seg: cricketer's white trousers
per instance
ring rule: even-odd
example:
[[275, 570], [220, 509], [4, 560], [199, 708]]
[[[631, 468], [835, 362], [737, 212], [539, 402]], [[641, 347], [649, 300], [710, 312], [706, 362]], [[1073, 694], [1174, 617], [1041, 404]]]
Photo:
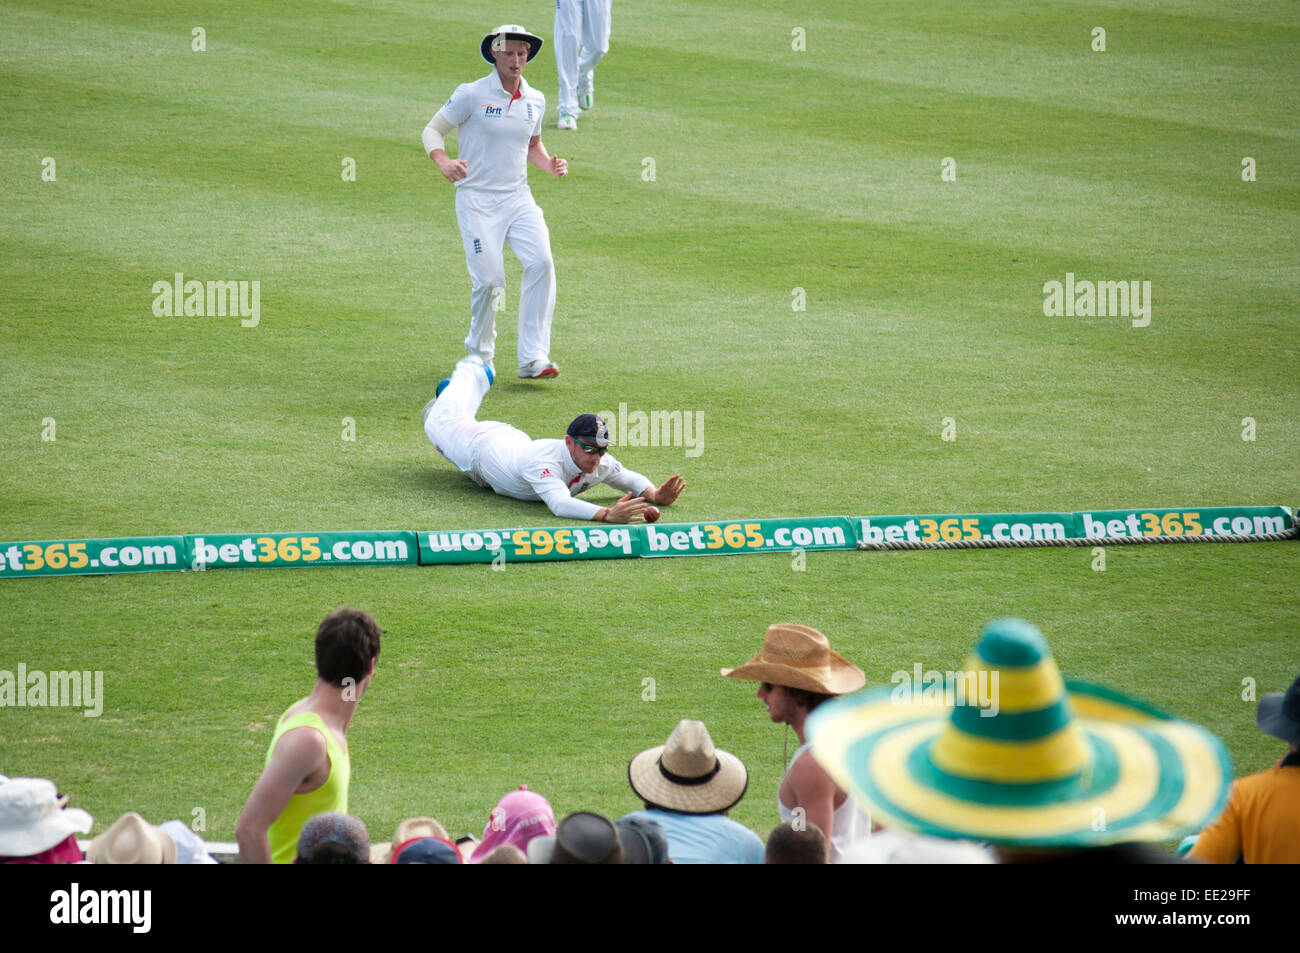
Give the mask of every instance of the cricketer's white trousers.
[[554, 30], [554, 43], [559, 91], [557, 102], [558, 111], [576, 116], [579, 112], [578, 88], [589, 88], [593, 80], [594, 69], [608, 51], [611, 28], [611, 0], [557, 0]]
[[456, 364], [448, 384], [428, 409], [424, 421], [425, 431], [437, 451], [483, 487], [487, 485], [479, 474], [477, 466], [478, 455], [488, 434], [492, 434], [491, 439], [512, 438], [528, 443], [528, 436], [505, 423], [494, 421], [477, 421], [476, 414], [490, 386], [483, 366], [467, 357]]
[[493, 361], [496, 335], [495, 318], [504, 301], [505, 284], [504, 244], [508, 243], [523, 266], [522, 288], [519, 301], [517, 354], [520, 367], [536, 360], [549, 361], [551, 331], [556, 295], [556, 280], [547, 224], [527, 188], [503, 195], [458, 188], [456, 195], [456, 210], [471, 281], [471, 327], [464, 344], [468, 355], [487, 365]]

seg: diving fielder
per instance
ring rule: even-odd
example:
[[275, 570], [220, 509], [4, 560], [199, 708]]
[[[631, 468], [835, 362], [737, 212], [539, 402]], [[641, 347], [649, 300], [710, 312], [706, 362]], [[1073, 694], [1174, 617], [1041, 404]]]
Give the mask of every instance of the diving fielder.
[[554, 41], [559, 91], [557, 105], [559, 114], [557, 129], [576, 130], [579, 109], [588, 110], [594, 106], [594, 70], [608, 51], [611, 25], [611, 0], [556, 0], [556, 13], [554, 27]]
[[[646, 478], [624, 467], [607, 452], [610, 441], [606, 423], [594, 414], [583, 414], [571, 421], [564, 439], [533, 440], [520, 430], [499, 421], [478, 421], [475, 416], [494, 379], [489, 368], [467, 357], [458, 362], [451, 377], [439, 383], [437, 395], [423, 410], [424, 429], [436, 450], [479, 485], [520, 500], [543, 500], [557, 517], [625, 523], [659, 518], [658, 507], [672, 504], [684, 488], [684, 480], [675, 474], [657, 488]], [[611, 507], [601, 507], [575, 497], [600, 482], [625, 492], [623, 497]]]
[[[560, 369], [548, 357], [556, 290], [553, 260], [545, 220], [528, 187], [526, 162], [560, 177], [567, 175], [567, 161], [548, 154], [540, 138], [546, 98], [523, 80], [522, 69], [540, 50], [543, 40], [517, 25], [503, 25], [482, 38], [479, 51], [494, 68], [486, 78], [460, 85], [423, 131], [424, 150], [456, 189], [456, 209], [472, 286], [470, 331], [465, 341], [468, 356], [493, 369], [496, 312], [501, 306], [505, 288], [504, 245], [507, 241], [523, 266], [523, 285], [519, 303], [517, 355], [520, 379], [555, 377]], [[458, 127], [458, 159], [449, 159], [445, 150], [445, 135]]]

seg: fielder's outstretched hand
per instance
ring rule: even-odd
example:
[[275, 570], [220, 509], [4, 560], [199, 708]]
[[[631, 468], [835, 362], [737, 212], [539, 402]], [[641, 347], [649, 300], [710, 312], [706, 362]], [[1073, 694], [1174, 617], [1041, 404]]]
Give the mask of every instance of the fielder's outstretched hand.
[[663, 506], [671, 505], [678, 497], [685, 487], [684, 480], [678, 475], [673, 475], [660, 486], [644, 494], [645, 498], [656, 504]]
[[633, 498], [630, 490], [615, 505], [598, 513], [597, 518], [606, 522], [627, 523], [644, 520], [644, 515], [648, 505], [642, 496]]

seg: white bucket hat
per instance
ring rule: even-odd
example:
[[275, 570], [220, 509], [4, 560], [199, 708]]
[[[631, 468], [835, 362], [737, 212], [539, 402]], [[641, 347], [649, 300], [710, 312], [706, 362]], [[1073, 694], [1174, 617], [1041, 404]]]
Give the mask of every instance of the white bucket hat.
[[516, 40], [528, 42], [530, 48], [527, 58], [529, 62], [535, 57], [542, 47], [544, 41], [541, 37], [531, 33], [521, 26], [507, 24], [500, 26], [494, 31], [485, 35], [481, 41], [480, 48], [483, 58], [489, 63], [495, 65], [495, 60], [492, 55], [492, 50], [499, 37], [502, 43], [511, 40]]
[[90, 813], [77, 808], [65, 808], [67, 796], [60, 798], [53, 782], [45, 779], [13, 778], [0, 785], [0, 857], [26, 857], [41, 853], [57, 845], [72, 834], [88, 834], [94, 824]]
[[207, 853], [206, 846], [202, 838], [182, 821], [177, 819], [167, 821], [159, 826], [161, 831], [171, 837], [177, 850], [176, 863], [182, 865], [190, 864], [203, 865], [217, 864], [216, 860]]

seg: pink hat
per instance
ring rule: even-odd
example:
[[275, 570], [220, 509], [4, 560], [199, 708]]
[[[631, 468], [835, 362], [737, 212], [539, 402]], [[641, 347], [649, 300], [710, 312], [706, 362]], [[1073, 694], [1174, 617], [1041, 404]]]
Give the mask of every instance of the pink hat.
[[554, 835], [556, 831], [554, 813], [548, 801], [542, 796], [528, 790], [526, 785], [520, 785], [519, 789], [503, 796], [491, 813], [481, 841], [470, 856], [470, 864], [481, 864], [493, 850], [504, 844], [512, 845], [525, 852], [530, 841], [537, 837]]

